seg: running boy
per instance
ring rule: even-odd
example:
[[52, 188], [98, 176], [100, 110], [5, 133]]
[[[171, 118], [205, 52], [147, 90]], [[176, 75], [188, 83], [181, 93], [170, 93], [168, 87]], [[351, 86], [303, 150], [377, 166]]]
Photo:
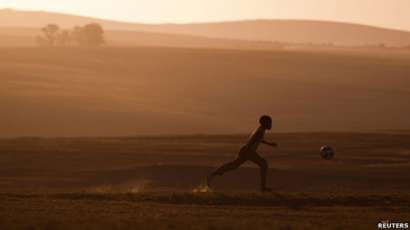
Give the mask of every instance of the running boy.
[[210, 174], [207, 178], [207, 183], [209, 187], [211, 182], [216, 175], [221, 176], [225, 173], [232, 170], [236, 169], [248, 160], [256, 164], [260, 167], [260, 171], [261, 189], [262, 192], [271, 191], [271, 189], [266, 186], [266, 179], [268, 167], [267, 161], [259, 155], [256, 151], [260, 143], [272, 146], [273, 147], [277, 147], [277, 144], [273, 142], [268, 142], [264, 140], [264, 135], [266, 130], [270, 130], [272, 127], [272, 122], [271, 117], [265, 115], [265, 116], [260, 117], [259, 121], [260, 125], [252, 134], [249, 139], [246, 145], [243, 146], [239, 151], [237, 159], [231, 162], [225, 164]]

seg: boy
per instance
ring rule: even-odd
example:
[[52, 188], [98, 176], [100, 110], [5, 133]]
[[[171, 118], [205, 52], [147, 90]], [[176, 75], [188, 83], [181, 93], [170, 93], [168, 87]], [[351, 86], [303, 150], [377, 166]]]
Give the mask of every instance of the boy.
[[232, 170], [236, 169], [248, 160], [256, 164], [260, 167], [261, 187], [261, 191], [264, 192], [271, 191], [271, 189], [266, 186], [266, 179], [268, 167], [267, 161], [259, 155], [256, 151], [260, 143], [272, 146], [273, 147], [277, 147], [277, 144], [272, 142], [268, 142], [264, 140], [264, 135], [266, 130], [270, 130], [272, 127], [272, 122], [271, 117], [265, 115], [265, 116], [260, 117], [259, 121], [260, 125], [252, 134], [249, 139], [246, 145], [243, 146], [240, 150], [237, 159], [231, 162], [225, 164], [210, 174], [207, 178], [207, 183], [209, 187], [212, 180], [216, 175], [221, 176], [225, 173]]

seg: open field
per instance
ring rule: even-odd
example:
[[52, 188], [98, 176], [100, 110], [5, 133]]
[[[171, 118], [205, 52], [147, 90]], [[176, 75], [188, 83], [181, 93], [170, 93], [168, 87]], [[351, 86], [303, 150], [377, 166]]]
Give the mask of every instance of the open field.
[[[202, 49], [151, 47], [59, 48], [0, 48], [0, 109], [0, 215], [0, 229], [374, 229], [380, 221], [408, 222], [410, 218], [410, 106], [410, 52], [403, 49], [360, 49], [346, 48], [254, 50], [258, 42], [235, 42], [221, 39], [129, 31], [108, 33], [118, 45], [203, 47]], [[272, 114], [274, 134], [267, 137], [280, 143], [280, 149], [261, 148], [261, 154], [268, 159], [270, 167], [268, 182], [275, 192], [267, 194], [258, 193], [259, 171], [251, 164], [217, 179], [211, 191], [204, 187], [205, 176], [222, 163], [233, 159], [247, 135], [205, 135], [201, 133], [245, 133], [256, 127], [256, 119], [262, 114]], [[318, 149], [323, 145], [332, 145], [337, 153], [335, 160], [327, 161], [320, 159]], [[19, 45], [28, 42], [26, 34], [22, 37], [4, 36], [5, 41]], [[199, 135], [182, 136], [194, 133]]]
[[[251, 229], [377, 229], [377, 224], [383, 221], [408, 221], [410, 214], [410, 197], [392, 199], [400, 202], [385, 202], [391, 197], [373, 197], [367, 198], [326, 196], [316, 200], [305, 195], [290, 196], [281, 194], [273, 195], [245, 194], [236, 195], [224, 194], [172, 194], [168, 195], [108, 194], [56, 194], [54, 195], [0, 195], [0, 228], [5, 229]], [[255, 202], [267, 200], [272, 202], [260, 206], [250, 205], [225, 204], [221, 201], [228, 200], [239, 203], [246, 199]], [[362, 199], [371, 203], [363, 205]], [[283, 205], [284, 200], [289, 203]], [[276, 199], [281, 202], [275, 203]], [[350, 200], [349, 205], [345, 203]]]
[[[280, 149], [262, 148], [260, 153], [268, 159], [270, 169], [268, 183], [275, 189], [273, 194], [261, 194], [257, 192], [258, 182], [258, 169], [251, 164], [246, 164], [241, 169], [216, 180], [212, 192], [199, 192], [205, 176], [214, 168], [223, 162], [234, 158], [241, 143], [247, 138], [243, 135], [144, 137], [92, 138], [24, 138], [0, 140], [0, 229], [22, 228], [41, 229], [133, 229], [137, 228], [158, 229], [267, 229], [374, 229], [381, 220], [408, 222], [410, 218], [410, 145], [408, 132], [392, 133], [275, 133], [267, 137], [280, 143]], [[336, 158], [330, 162], [320, 159], [317, 148], [327, 143], [337, 150]]]
[[[36, 4], [15, 0], [0, 4], [0, 230], [132, 230], [136, 229], [241, 230], [302, 230], [409, 229], [410, 216], [410, 34], [408, 21], [402, 11], [410, 5], [410, 0], [385, 1], [311, 1], [233, 1], [229, 2], [155, 1], [75, 2], [40, 1]], [[323, 146], [329, 146], [336, 152], [333, 159], [322, 159]], [[44, 10], [57, 9], [68, 13], [16, 10], [1, 7]], [[219, 177], [223, 169], [234, 168], [245, 159], [253, 160]], [[256, 150], [264, 160], [250, 153]], [[214, 178], [208, 187], [206, 178]], [[138, 19], [145, 23], [130, 22]], [[272, 130], [264, 136], [265, 129]], [[249, 132], [256, 130], [249, 139]]]
[[31, 136], [101, 136], [212, 133], [244, 133], [253, 128], [256, 119], [262, 114], [272, 114], [274, 130], [282, 132], [303, 131], [367, 131], [397, 129], [410, 129], [410, 106], [410, 52], [371, 52], [346, 50], [322, 51], [289, 51], [283, 50], [269, 51], [198, 49], [140, 47], [136, 48], [112, 48], [90, 49], [58, 48], [0, 48], [0, 103], [2, 115], [0, 122], [1, 137]]

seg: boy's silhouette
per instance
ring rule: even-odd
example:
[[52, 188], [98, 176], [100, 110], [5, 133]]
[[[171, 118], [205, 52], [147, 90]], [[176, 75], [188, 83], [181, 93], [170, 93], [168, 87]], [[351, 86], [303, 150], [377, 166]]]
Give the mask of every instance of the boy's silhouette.
[[232, 170], [236, 169], [248, 160], [256, 164], [260, 167], [261, 187], [261, 191], [271, 191], [271, 189], [266, 186], [266, 179], [268, 167], [267, 161], [259, 155], [256, 151], [260, 143], [266, 144], [277, 148], [277, 144], [272, 142], [268, 142], [264, 140], [264, 135], [266, 130], [270, 130], [272, 126], [272, 122], [271, 117], [264, 115], [259, 120], [260, 126], [253, 132], [248, 141], [239, 151], [237, 159], [231, 162], [225, 164], [210, 174], [207, 178], [207, 183], [209, 187], [212, 180], [216, 175], [221, 176], [225, 173]]

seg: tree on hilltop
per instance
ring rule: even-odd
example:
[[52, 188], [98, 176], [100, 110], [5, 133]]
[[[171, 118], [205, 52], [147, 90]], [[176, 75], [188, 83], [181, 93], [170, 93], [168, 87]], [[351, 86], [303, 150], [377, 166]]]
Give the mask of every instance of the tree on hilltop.
[[81, 27], [75, 27], [73, 31], [73, 38], [79, 46], [99, 46], [104, 44], [104, 30], [100, 24], [95, 23], [91, 23]]
[[49, 24], [47, 25], [40, 30], [44, 33], [44, 37], [41, 37], [39, 40], [45, 44], [45, 45], [54, 46], [57, 40], [59, 30], [60, 30], [59, 26], [56, 24]]
[[36, 38], [37, 44], [43, 46], [61, 46], [74, 45], [94, 47], [100, 46], [104, 44], [104, 31], [103, 27], [99, 24], [95, 23], [91, 23], [84, 26], [78, 26], [74, 27], [72, 31], [66, 30], [60, 30], [60, 27], [56, 24], [49, 24], [41, 29], [43, 35]]

